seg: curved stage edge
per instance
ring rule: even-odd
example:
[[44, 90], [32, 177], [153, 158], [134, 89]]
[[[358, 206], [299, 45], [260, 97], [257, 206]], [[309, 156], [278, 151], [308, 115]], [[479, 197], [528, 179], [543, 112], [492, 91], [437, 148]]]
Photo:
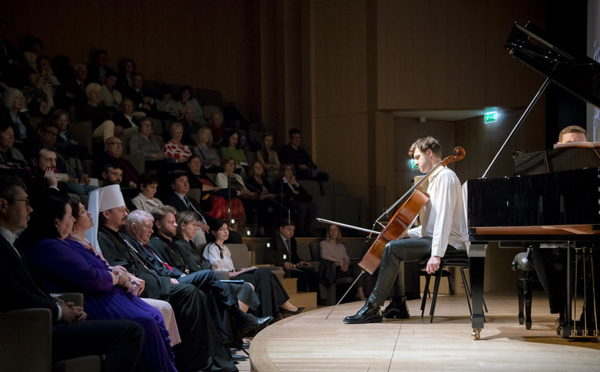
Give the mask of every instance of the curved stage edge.
[[430, 324], [428, 316], [420, 317], [420, 300], [409, 301], [409, 307], [412, 318], [407, 320], [386, 320], [382, 323], [355, 325], [343, 324], [343, 318], [356, 312], [364, 303], [358, 302], [342, 304], [325, 320], [332, 307], [321, 308], [284, 319], [266, 328], [254, 337], [249, 351], [252, 371], [262, 372], [273, 371], [426, 371], [469, 370], [502, 371], [563, 371], [567, 370], [598, 371], [600, 344], [596, 339], [587, 342], [563, 339], [556, 335], [555, 316], [547, 313], [547, 299], [534, 297], [533, 308], [533, 328], [528, 330], [517, 322], [517, 297], [511, 293], [503, 295], [485, 295], [489, 310], [485, 327], [481, 334], [481, 340], [475, 341], [471, 339], [471, 325], [465, 296], [439, 296], [434, 322]]

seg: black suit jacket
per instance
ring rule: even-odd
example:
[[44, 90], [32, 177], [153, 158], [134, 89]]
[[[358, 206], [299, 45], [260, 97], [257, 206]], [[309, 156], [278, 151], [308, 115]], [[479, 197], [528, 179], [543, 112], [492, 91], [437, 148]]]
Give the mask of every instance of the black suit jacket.
[[[186, 205], [185, 204], [179, 197], [179, 196], [172, 192], [165, 197], [165, 204], [169, 205], [175, 208], [179, 212], [187, 210], [194, 210]], [[188, 197], [192, 205], [193, 205], [197, 212], [201, 213], [206, 220], [208, 225], [215, 219], [209, 215], [202, 209], [197, 201], [192, 198]]]
[[19, 257], [11, 245], [4, 237], [0, 235], [0, 284], [2, 287], [4, 300], [0, 302], [0, 312], [29, 308], [47, 308], [52, 311], [52, 319], [55, 323], [58, 315], [58, 308], [55, 301], [43, 288], [41, 284], [36, 281], [27, 264], [23, 259]]
[[[283, 267], [285, 263], [289, 261], [293, 264], [297, 264], [299, 261], [304, 260], [298, 256], [297, 251], [297, 243], [295, 238], [290, 239], [290, 253], [288, 253], [287, 249], [283, 240], [280, 234], [279, 234], [271, 238], [270, 243], [270, 249], [266, 251], [266, 255], [265, 259], [266, 263], [275, 265]], [[283, 257], [285, 254], [288, 259], [284, 260]]]

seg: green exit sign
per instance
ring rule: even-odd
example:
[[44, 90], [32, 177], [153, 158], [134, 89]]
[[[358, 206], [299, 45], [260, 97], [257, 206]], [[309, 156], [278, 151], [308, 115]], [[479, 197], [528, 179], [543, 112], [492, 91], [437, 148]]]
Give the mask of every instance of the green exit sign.
[[498, 118], [498, 113], [495, 111], [491, 112], [489, 112], [484, 114], [484, 122], [485, 124], [489, 123], [496, 122]]

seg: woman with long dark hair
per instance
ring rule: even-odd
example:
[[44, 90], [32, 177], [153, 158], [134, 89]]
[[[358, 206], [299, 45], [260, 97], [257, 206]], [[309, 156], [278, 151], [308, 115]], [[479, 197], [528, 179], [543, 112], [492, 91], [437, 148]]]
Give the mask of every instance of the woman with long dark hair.
[[176, 371], [167, 331], [161, 313], [149, 305], [129, 291], [132, 285], [128, 275], [121, 270], [111, 270], [101, 258], [75, 240], [65, 240], [72, 232], [75, 219], [72, 214], [72, 209], [66, 198], [49, 194], [41, 201], [41, 205], [34, 211], [28, 227], [23, 234], [22, 242], [30, 265], [43, 281], [47, 289], [52, 292], [83, 292], [85, 308], [89, 319], [131, 319], [141, 324], [145, 331], [145, 339], [140, 361], [143, 371]]

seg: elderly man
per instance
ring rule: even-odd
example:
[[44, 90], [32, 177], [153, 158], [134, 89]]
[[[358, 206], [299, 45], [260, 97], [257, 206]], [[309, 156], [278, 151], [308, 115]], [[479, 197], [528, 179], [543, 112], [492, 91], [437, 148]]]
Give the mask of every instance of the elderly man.
[[102, 171], [103, 166], [108, 163], [119, 164], [123, 171], [123, 175], [121, 185], [123, 187], [128, 187], [133, 189], [137, 189], [139, 178], [139, 173], [132, 163], [126, 159], [122, 158], [123, 152], [123, 143], [121, 139], [115, 136], [105, 139], [105, 151], [101, 156], [97, 157], [95, 161], [97, 168], [97, 173], [103, 172]]
[[[145, 281], [145, 288], [141, 296], [169, 301], [174, 310], [182, 342], [173, 348], [176, 356], [176, 364], [179, 370], [184, 371], [212, 370], [237, 371], [231, 359], [229, 351], [223, 345], [214, 323], [208, 311], [207, 296], [192, 285], [179, 282], [175, 279], [157, 272], [153, 263], [148, 260], [143, 243], [148, 241], [152, 232], [152, 220], [145, 218], [132, 218], [128, 224], [128, 213], [118, 185], [110, 185], [92, 193], [90, 199], [90, 210], [94, 219], [99, 220], [99, 230], [97, 236], [98, 245], [105, 259], [113, 266], [124, 266], [129, 272]], [[85, 237], [94, 242], [94, 234], [89, 230]], [[130, 234], [123, 234], [118, 231], [126, 227]]]
[[70, 100], [72, 105], [84, 105], [88, 100], [85, 89], [85, 83], [87, 79], [87, 66], [83, 64], [76, 64], [73, 69], [74, 74], [74, 78], [66, 84], [67, 91], [66, 95]]
[[[135, 322], [124, 320], [100, 321], [85, 321], [86, 315], [82, 308], [71, 303], [59, 302], [39, 287], [15, 242], [17, 233], [27, 227], [29, 215], [32, 211], [24, 184], [16, 178], [4, 177], [0, 179], [0, 283], [6, 297], [0, 304], [0, 312], [32, 308], [46, 308], [51, 311], [53, 320], [52, 341], [53, 359], [56, 361], [88, 355], [105, 355], [103, 371], [134, 371], [143, 343], [143, 329]], [[24, 358], [16, 354], [13, 358]]]

